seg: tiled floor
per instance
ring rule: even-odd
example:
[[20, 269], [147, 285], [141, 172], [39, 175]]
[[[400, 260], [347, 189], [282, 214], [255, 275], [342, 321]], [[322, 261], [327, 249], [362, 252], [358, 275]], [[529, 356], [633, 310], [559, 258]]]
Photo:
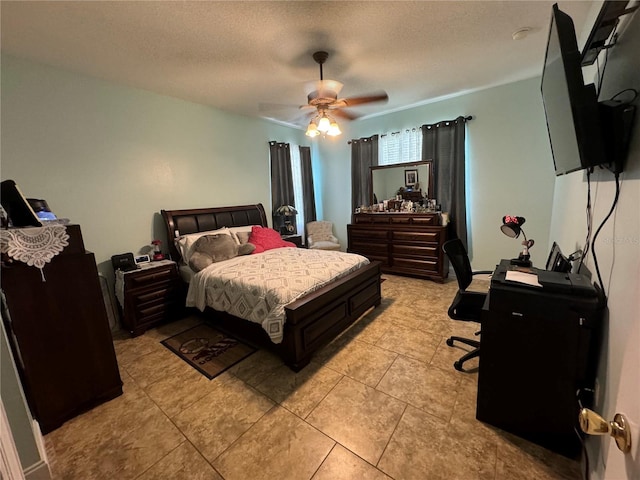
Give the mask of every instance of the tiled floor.
[[478, 325], [452, 321], [445, 313], [458, 285], [452, 280], [443, 285], [427, 281], [386, 275], [382, 305], [368, 314], [338, 339], [317, 354], [311, 364], [296, 375], [275, 356], [260, 350], [210, 382], [158, 342], [201, 321], [196, 315], [151, 331], [134, 339], [118, 334], [115, 343], [125, 394], [70, 421], [44, 438], [55, 480], [123, 479], [330, 480], [353, 479], [495, 479], [580, 479], [580, 464], [475, 420], [476, 373], [460, 373], [451, 366], [464, 350], [445, 346], [445, 338], [454, 332], [470, 337]]

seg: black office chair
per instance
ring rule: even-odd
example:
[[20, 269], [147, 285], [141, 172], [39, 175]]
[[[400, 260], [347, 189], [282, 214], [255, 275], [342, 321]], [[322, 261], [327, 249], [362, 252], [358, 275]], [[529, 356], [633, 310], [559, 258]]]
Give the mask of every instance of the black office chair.
[[[455, 320], [481, 322], [481, 311], [487, 295], [485, 292], [466, 291], [476, 274], [491, 274], [491, 271], [472, 271], [468, 255], [463, 243], [460, 239], [446, 241], [442, 248], [448, 257], [453, 268], [458, 282], [459, 289], [448, 311], [449, 317]], [[474, 347], [474, 350], [467, 353], [454, 363], [454, 367], [460, 371], [464, 371], [462, 367], [467, 360], [480, 356], [480, 341], [456, 336], [452, 336], [446, 340], [447, 346], [453, 346], [455, 341]], [[479, 330], [476, 335], [480, 334]]]

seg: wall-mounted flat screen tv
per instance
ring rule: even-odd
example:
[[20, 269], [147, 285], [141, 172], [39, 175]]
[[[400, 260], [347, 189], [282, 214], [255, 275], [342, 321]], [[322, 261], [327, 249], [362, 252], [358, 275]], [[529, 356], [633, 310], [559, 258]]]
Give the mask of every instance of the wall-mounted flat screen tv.
[[559, 10], [556, 3], [553, 8], [542, 78], [541, 89], [556, 175], [561, 175], [602, 164], [606, 161], [596, 90], [594, 84], [584, 85], [581, 64], [581, 54], [578, 49], [574, 25], [571, 17]]

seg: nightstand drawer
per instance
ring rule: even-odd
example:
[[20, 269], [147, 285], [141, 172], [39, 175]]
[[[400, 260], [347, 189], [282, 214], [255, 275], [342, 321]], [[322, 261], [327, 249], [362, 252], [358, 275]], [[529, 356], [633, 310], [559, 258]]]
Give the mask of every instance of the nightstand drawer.
[[147, 271], [135, 272], [126, 276], [126, 285], [131, 288], [136, 288], [144, 286], [152, 285], [159, 282], [171, 280], [175, 275], [173, 266], [169, 266]]
[[132, 291], [132, 298], [134, 303], [137, 304], [144, 303], [173, 294], [176, 289], [172, 281], [167, 281], [160, 285], [154, 286], [154, 288], [150, 290], [147, 288], [144, 289], [139, 293]]
[[176, 301], [169, 298], [165, 299], [158, 299], [152, 302], [144, 304], [138, 305], [136, 309], [139, 316], [141, 320], [145, 318], [156, 314], [168, 312], [170, 309], [176, 305]]

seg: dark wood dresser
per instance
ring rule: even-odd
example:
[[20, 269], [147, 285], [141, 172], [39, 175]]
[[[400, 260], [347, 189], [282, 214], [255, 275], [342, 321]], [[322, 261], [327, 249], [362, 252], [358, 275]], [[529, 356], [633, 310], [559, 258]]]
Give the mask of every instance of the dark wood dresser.
[[382, 272], [426, 278], [441, 282], [447, 278], [449, 267], [448, 261], [442, 249], [442, 245], [447, 239], [447, 228], [440, 225], [440, 216], [435, 213], [359, 213], [353, 215], [353, 223], [347, 225], [348, 239], [348, 252], [360, 254], [370, 259], [382, 262]]
[[8, 313], [3, 311], [3, 319], [32, 414], [39, 424], [44, 435], [77, 415], [122, 393], [122, 385], [93, 253], [85, 251], [80, 226], [68, 224], [69, 245], [43, 267], [44, 282], [39, 268], [16, 261], [10, 263], [3, 261], [1, 282], [6, 298]]
[[184, 312], [186, 294], [184, 286], [177, 269], [176, 262], [167, 260], [142, 264], [140, 269], [127, 272], [116, 272], [116, 288], [123, 288], [123, 325], [134, 336], [140, 335], [150, 328], [163, 322], [179, 318]]

